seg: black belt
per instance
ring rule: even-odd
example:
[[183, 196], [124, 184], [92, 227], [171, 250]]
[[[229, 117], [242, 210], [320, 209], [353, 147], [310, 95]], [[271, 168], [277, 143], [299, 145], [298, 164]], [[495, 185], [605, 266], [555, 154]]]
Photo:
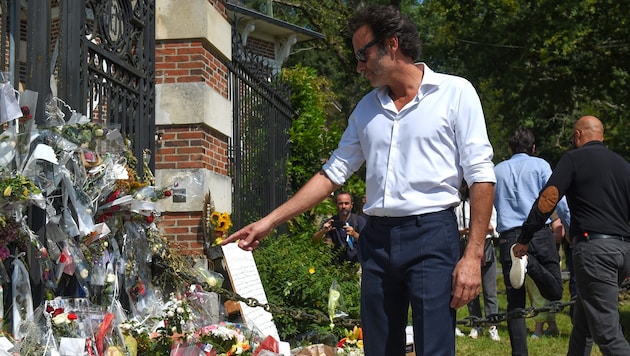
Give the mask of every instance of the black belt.
[[590, 240], [607, 239], [611, 239], [618, 240], [626, 242], [630, 242], [630, 237], [626, 236], [614, 235], [610, 235], [597, 233], [587, 232], [583, 232], [585, 233], [573, 237], [573, 243], [589, 241]]
[[411, 221], [416, 221], [417, 218], [435, 214], [445, 213], [447, 212], [452, 213], [454, 208], [450, 208], [434, 212], [415, 215], [396, 217], [377, 216], [365, 215], [365, 216], [370, 224], [391, 225], [397, 225], [405, 223]]

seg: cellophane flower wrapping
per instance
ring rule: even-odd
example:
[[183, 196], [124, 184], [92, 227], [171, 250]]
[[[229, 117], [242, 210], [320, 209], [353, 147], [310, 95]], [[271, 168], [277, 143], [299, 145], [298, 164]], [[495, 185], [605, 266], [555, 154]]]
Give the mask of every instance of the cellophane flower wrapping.
[[[134, 157], [118, 127], [90, 122], [85, 116], [75, 112], [67, 120], [56, 100], [47, 100], [44, 124], [38, 127], [27, 109], [22, 108], [23, 120], [8, 123], [0, 135], [0, 260], [10, 267], [20, 253], [26, 269], [0, 270], [0, 282], [22, 290], [25, 284], [14, 283], [12, 277], [28, 282], [43, 282], [46, 301], [30, 313], [21, 313], [14, 353], [25, 355], [58, 355], [70, 352], [70, 347], [82, 344], [85, 355], [186, 355], [201, 352], [205, 355], [251, 355], [261, 342], [261, 335], [242, 325], [226, 323], [221, 320], [219, 297], [214, 289], [223, 286], [223, 276], [184, 256], [170, 246], [170, 241], [157, 227], [154, 220], [160, 218], [159, 200], [172, 198], [174, 187], [186, 188], [178, 181], [156, 188], [147, 160], [148, 152], [141, 162]], [[232, 225], [228, 212], [215, 212], [209, 219], [213, 231], [227, 235]], [[28, 209], [33, 206], [41, 208], [45, 215], [45, 229], [35, 232], [28, 228]], [[145, 177], [136, 174], [139, 163], [144, 165]], [[13, 332], [13, 326], [9, 323], [3, 330]]]

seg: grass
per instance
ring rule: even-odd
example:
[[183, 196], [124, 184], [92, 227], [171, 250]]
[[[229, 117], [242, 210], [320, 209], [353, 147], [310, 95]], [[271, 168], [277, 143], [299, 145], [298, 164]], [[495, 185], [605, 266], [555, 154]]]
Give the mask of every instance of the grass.
[[[501, 342], [494, 342], [487, 336], [487, 327], [484, 327], [484, 333], [477, 340], [466, 337], [456, 337], [456, 355], [511, 355], [511, 348], [506, 321], [498, 325], [499, 334], [501, 338]], [[547, 355], [551, 356], [567, 354], [568, 346], [572, 325], [569, 315], [569, 308], [567, 307], [556, 315], [556, 321], [561, 334], [557, 336], [546, 336], [536, 339], [528, 339], [528, 350], [530, 355]], [[620, 295], [620, 315], [626, 339], [630, 339], [630, 294], [626, 292]], [[507, 309], [507, 303], [502, 274], [498, 272], [497, 284], [499, 307], [499, 313], [505, 313]], [[458, 309], [457, 319], [461, 320], [469, 315], [466, 307]], [[529, 317], [526, 321], [529, 336], [533, 333], [535, 321]], [[564, 294], [563, 301], [570, 301], [567, 281], [564, 286]], [[603, 355], [595, 344], [591, 356], [597, 356]], [[459, 326], [467, 336], [470, 328]]]

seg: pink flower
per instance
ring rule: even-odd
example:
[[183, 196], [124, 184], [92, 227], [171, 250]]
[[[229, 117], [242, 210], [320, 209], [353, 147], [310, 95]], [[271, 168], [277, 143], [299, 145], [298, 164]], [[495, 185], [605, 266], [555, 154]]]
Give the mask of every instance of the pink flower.
[[3, 261], [7, 259], [10, 255], [10, 250], [5, 246], [0, 246], [0, 259]]

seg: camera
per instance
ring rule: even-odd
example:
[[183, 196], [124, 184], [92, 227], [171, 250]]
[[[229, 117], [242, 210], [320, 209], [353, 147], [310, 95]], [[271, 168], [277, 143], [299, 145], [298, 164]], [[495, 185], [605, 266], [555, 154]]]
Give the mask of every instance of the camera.
[[332, 227], [336, 228], [340, 228], [344, 226], [346, 224], [343, 221], [339, 220], [333, 220], [331, 224]]

